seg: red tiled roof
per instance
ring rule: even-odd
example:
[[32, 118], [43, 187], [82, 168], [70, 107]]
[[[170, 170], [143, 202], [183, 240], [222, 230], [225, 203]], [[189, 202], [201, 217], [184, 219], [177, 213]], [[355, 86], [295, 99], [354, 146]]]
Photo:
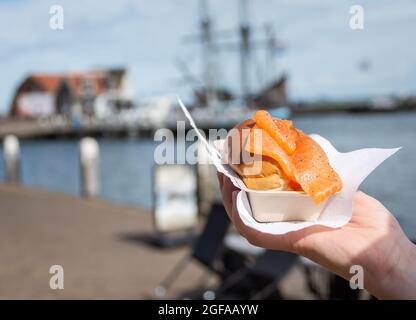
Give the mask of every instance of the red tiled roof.
[[65, 77], [69, 83], [69, 85], [74, 94], [79, 96], [83, 95], [83, 80], [89, 80], [91, 83], [93, 91], [96, 95], [101, 93], [106, 90], [105, 83], [106, 78], [107, 80], [107, 74], [100, 72], [90, 72], [86, 73], [72, 73]]
[[90, 80], [95, 94], [99, 94], [106, 90], [105, 83], [107, 76], [106, 72], [94, 71], [88, 71], [90, 72], [85, 72], [65, 74], [33, 74], [27, 79], [35, 83], [45, 91], [48, 92], [56, 92], [60, 85], [63, 80], [67, 80], [69, 84], [70, 88], [73, 92], [73, 94], [79, 96], [83, 94], [82, 89], [82, 80]]
[[58, 75], [50, 74], [34, 74], [29, 77], [29, 79], [37, 84], [44, 90], [48, 92], [55, 92], [58, 88], [62, 79], [62, 76]]

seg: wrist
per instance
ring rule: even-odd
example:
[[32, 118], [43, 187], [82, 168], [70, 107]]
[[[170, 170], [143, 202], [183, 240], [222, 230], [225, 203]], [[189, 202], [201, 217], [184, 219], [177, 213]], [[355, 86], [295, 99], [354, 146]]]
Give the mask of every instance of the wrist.
[[383, 299], [416, 299], [416, 246], [406, 238], [402, 245], [398, 249], [400, 253], [395, 262], [387, 273], [380, 279], [374, 279], [374, 290], [373, 294], [378, 298]]

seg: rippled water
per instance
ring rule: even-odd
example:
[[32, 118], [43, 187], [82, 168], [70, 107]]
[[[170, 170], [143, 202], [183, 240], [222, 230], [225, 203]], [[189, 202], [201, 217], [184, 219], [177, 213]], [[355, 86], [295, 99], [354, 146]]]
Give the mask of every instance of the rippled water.
[[[364, 147], [381, 147], [386, 148], [404, 146], [399, 152], [376, 169], [362, 185], [362, 189], [377, 198], [396, 215], [408, 234], [416, 239], [416, 185], [416, 113], [397, 113], [393, 114], [345, 114], [295, 117], [295, 125], [308, 133], [318, 133], [330, 140], [338, 150], [345, 152]], [[151, 181], [153, 165], [153, 152], [156, 145], [152, 140], [118, 139], [103, 139], [98, 140], [100, 145], [102, 192], [101, 196], [109, 200], [145, 207], [151, 207]], [[78, 140], [34, 140], [22, 142], [22, 179], [24, 184], [74, 194], [80, 194], [80, 182], [78, 154]], [[4, 162], [0, 156], [0, 179], [4, 179]]]

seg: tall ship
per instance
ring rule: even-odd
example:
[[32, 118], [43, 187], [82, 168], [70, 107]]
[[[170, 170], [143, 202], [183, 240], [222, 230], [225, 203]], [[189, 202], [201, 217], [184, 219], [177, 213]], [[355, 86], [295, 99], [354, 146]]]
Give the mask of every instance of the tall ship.
[[[287, 119], [291, 115], [288, 101], [286, 85], [287, 81], [287, 75], [283, 73], [278, 74], [276, 66], [276, 60], [279, 54], [284, 50], [284, 46], [276, 37], [273, 25], [267, 22], [262, 28], [250, 26], [250, 10], [248, 0], [242, 0], [238, 1], [239, 22], [236, 28], [229, 30], [214, 30], [214, 22], [211, 17], [207, 0], [199, 0], [199, 32], [194, 35], [188, 35], [183, 38], [184, 44], [197, 43], [200, 47], [200, 74], [193, 73], [189, 65], [183, 60], [176, 61], [182, 76], [183, 83], [190, 87], [192, 96], [189, 106], [194, 119], [203, 127], [229, 127], [249, 117], [256, 108], [267, 109], [273, 116]], [[221, 67], [224, 63], [221, 58], [227, 52], [238, 54], [238, 70], [234, 71], [239, 81], [239, 89], [232, 91], [229, 85], [223, 81], [224, 77], [221, 71]]]

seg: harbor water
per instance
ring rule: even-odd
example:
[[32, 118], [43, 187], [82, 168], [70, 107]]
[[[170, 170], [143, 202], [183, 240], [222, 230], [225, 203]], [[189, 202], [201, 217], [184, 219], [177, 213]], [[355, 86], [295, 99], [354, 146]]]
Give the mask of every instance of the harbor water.
[[[294, 118], [296, 126], [308, 133], [318, 133], [330, 140], [338, 150], [345, 152], [367, 147], [389, 148], [402, 146], [402, 149], [373, 172], [360, 188], [380, 200], [398, 219], [400, 223], [410, 237], [416, 238], [416, 214], [414, 213], [416, 205], [415, 189], [416, 185], [416, 113], [398, 113], [305, 115]], [[134, 138], [119, 139], [107, 138], [99, 138], [100, 152], [101, 188], [101, 197], [108, 200], [148, 208], [152, 205], [152, 172], [154, 164], [153, 153], [157, 143], [151, 140], [141, 140]], [[43, 188], [47, 190], [64, 192], [76, 195], [80, 195], [80, 171], [78, 155], [78, 140], [64, 139], [52, 140], [21, 140], [21, 151], [22, 181], [24, 185]], [[4, 181], [4, 159], [0, 156], [0, 179]]]

